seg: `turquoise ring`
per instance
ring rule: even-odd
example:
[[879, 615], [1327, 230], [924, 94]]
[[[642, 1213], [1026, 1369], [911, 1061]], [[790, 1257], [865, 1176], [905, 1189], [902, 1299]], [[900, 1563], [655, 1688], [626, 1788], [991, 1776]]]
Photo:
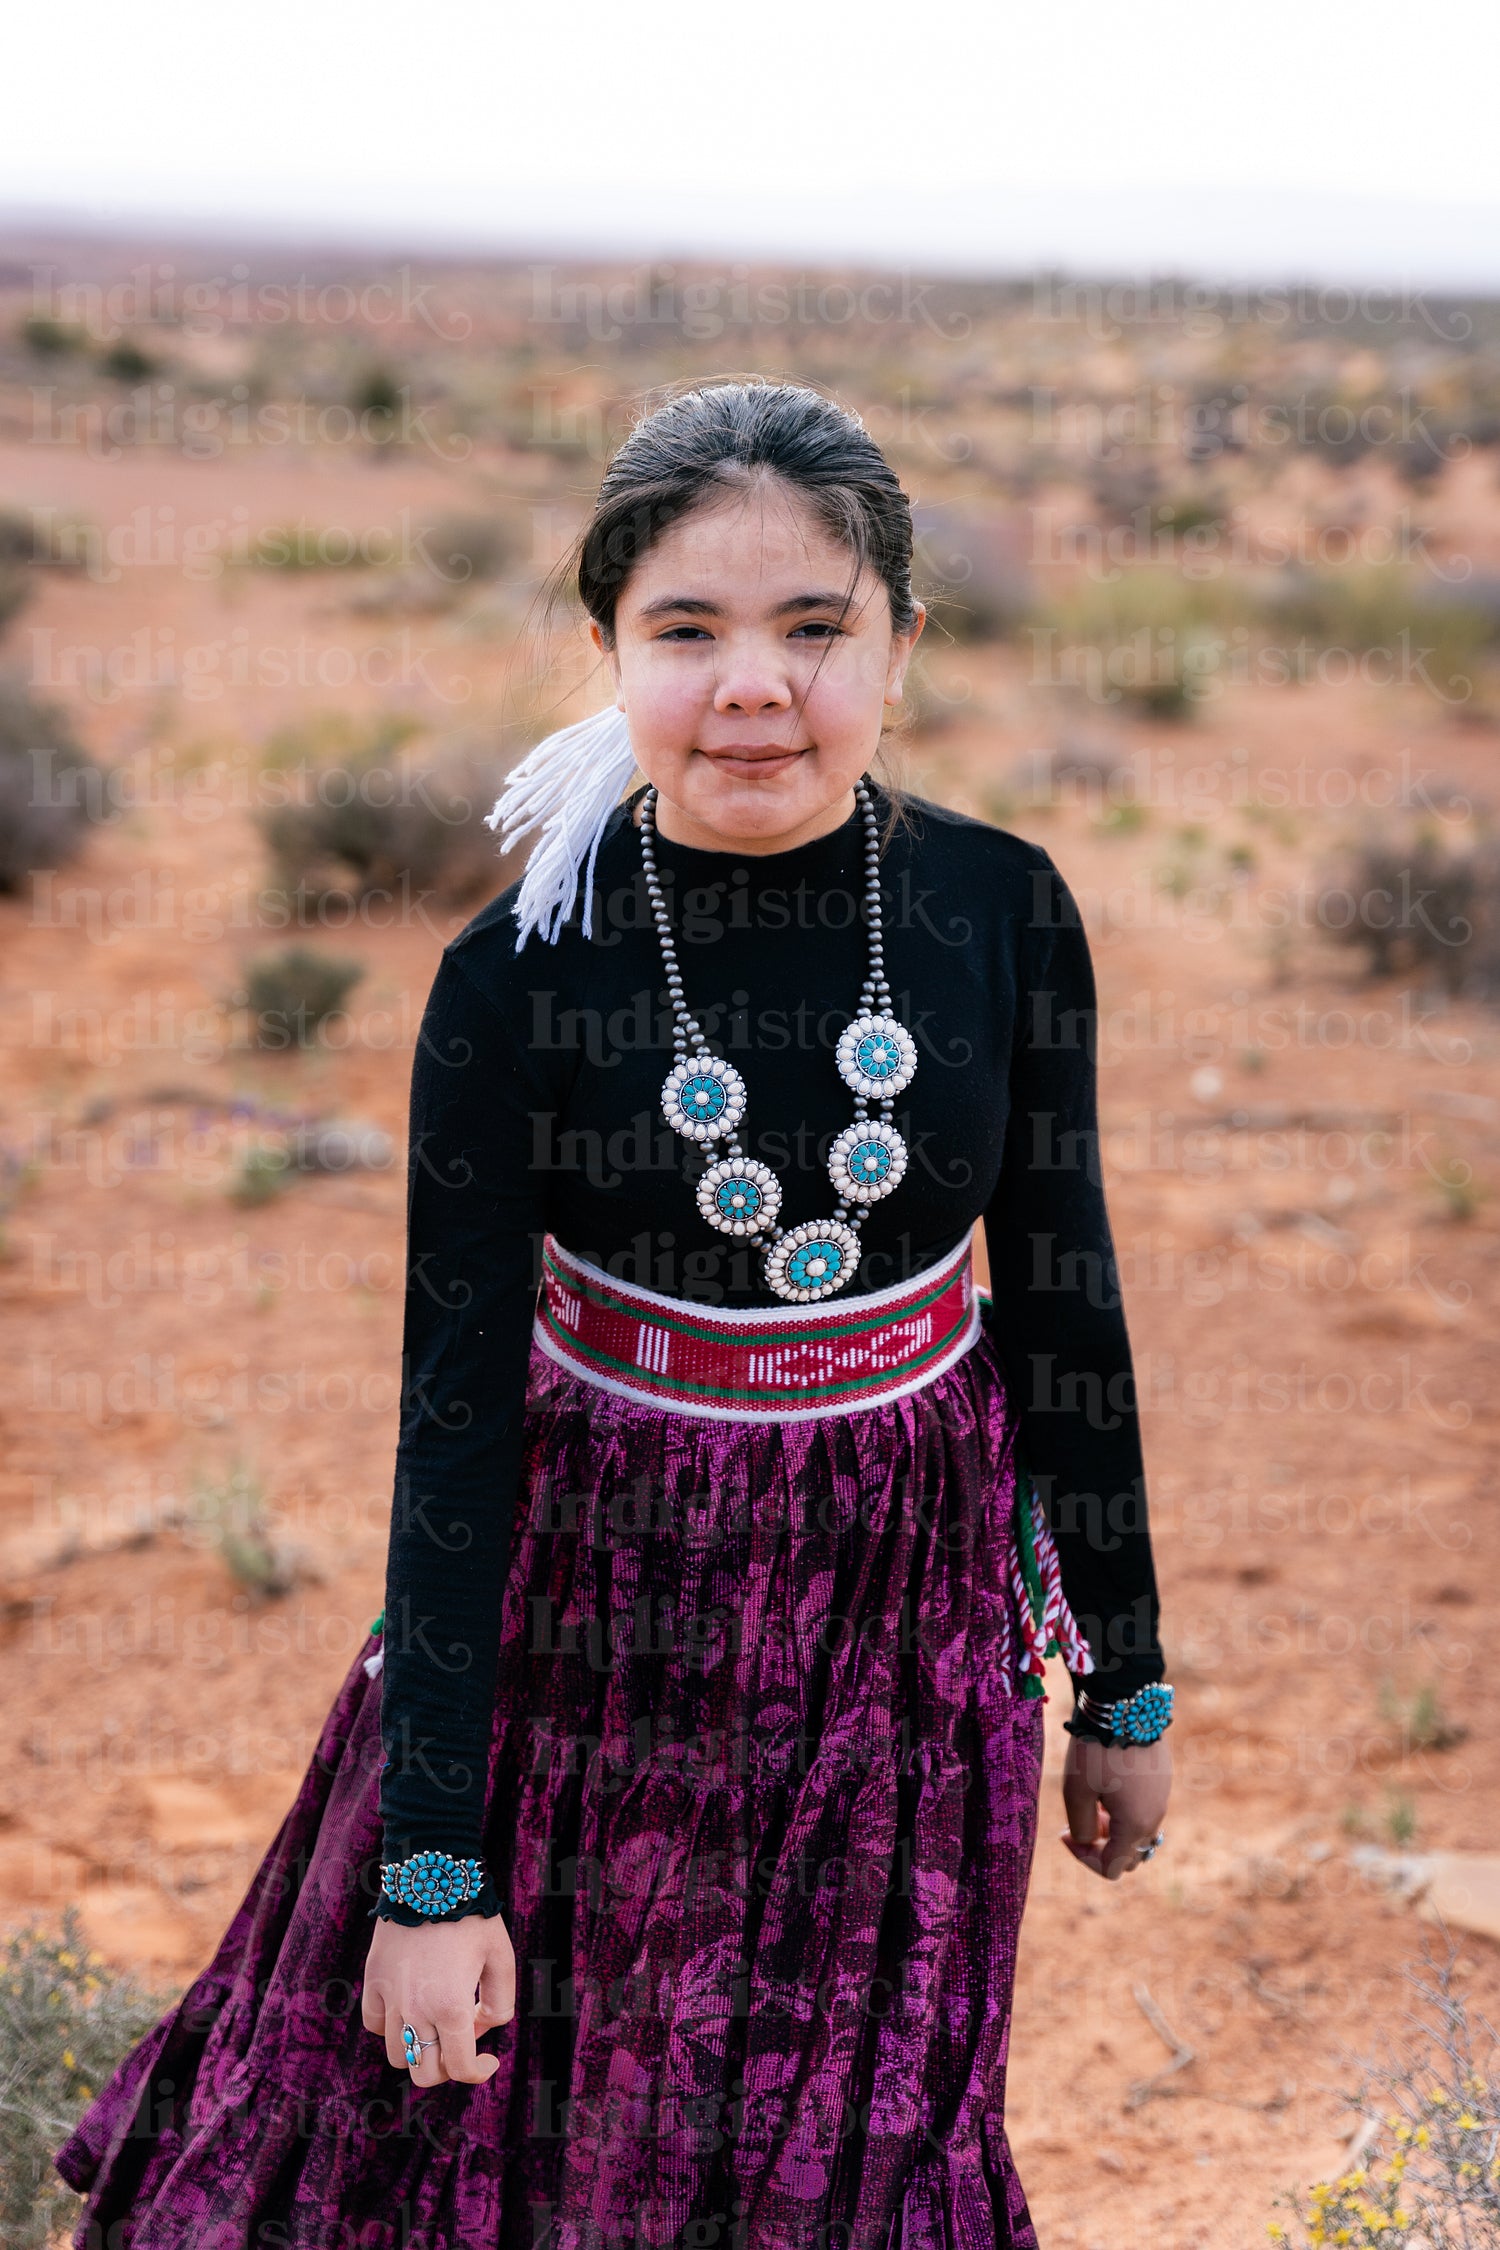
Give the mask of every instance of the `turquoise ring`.
[[423, 2050], [438, 2044], [436, 2036], [426, 2040], [421, 2039], [414, 2026], [406, 2022], [402, 2027], [402, 2039], [405, 2059], [410, 2069], [420, 2068]]

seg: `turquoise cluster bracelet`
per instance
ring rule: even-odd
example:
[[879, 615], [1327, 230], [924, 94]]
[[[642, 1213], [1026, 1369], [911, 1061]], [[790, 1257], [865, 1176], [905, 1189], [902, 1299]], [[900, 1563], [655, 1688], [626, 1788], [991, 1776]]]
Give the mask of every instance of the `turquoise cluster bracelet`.
[[439, 1916], [480, 1895], [486, 1876], [479, 1860], [459, 1860], [445, 1853], [426, 1850], [402, 1862], [381, 1865], [382, 1890], [386, 1896], [425, 1915]]
[[1074, 1716], [1063, 1723], [1068, 1732], [1116, 1744], [1148, 1744], [1157, 1740], [1171, 1722], [1174, 1690], [1169, 1683], [1155, 1682], [1144, 1686], [1130, 1696], [1103, 1703], [1081, 1688], [1077, 1695]]

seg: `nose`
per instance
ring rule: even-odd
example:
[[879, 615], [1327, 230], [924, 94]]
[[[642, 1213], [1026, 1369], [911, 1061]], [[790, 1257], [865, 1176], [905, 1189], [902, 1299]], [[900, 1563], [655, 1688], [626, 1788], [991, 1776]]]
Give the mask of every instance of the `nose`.
[[789, 709], [793, 697], [785, 666], [768, 650], [753, 645], [723, 646], [723, 652], [717, 672], [714, 696], [714, 711], [727, 715], [750, 716]]

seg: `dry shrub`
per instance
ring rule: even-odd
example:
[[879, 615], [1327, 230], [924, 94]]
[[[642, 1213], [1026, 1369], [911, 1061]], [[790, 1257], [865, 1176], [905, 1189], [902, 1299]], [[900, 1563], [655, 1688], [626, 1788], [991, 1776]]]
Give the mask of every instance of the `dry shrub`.
[[62, 710], [35, 699], [21, 680], [0, 674], [0, 893], [21, 893], [36, 870], [58, 866], [81, 849], [88, 826], [110, 814], [104, 772], [76, 740]]
[[254, 959], [246, 970], [245, 1003], [249, 1010], [256, 1044], [269, 1050], [285, 1051], [312, 1046], [322, 1025], [341, 1011], [348, 994], [364, 974], [363, 964], [354, 959], [333, 957], [302, 945], [293, 945]]
[[957, 643], [980, 643], [1012, 639], [1035, 610], [1035, 591], [1024, 561], [1023, 535], [1018, 523], [992, 509], [918, 504], [913, 510], [914, 546], [913, 579], [936, 627]]
[[1402, 1971], [1420, 1999], [1420, 2011], [1404, 2011], [1408, 2031], [1398, 2046], [1387, 2040], [1381, 2057], [1355, 2063], [1361, 2082], [1345, 2099], [1364, 2121], [1350, 2166], [1335, 2179], [1318, 2182], [1306, 2196], [1291, 2190], [1276, 2202], [1290, 2214], [1291, 2226], [1270, 2222], [1272, 2239], [1287, 2244], [1348, 2244], [1355, 2250], [1448, 2250], [1475, 2250], [1500, 2241], [1500, 2094], [1496, 2080], [1497, 2034], [1485, 2017], [1470, 2012], [1454, 1985], [1458, 1948], [1449, 1940], [1446, 1959], [1438, 1960], [1429, 1943], [1422, 1967]]
[[519, 521], [491, 513], [472, 511], [442, 515], [423, 529], [419, 548], [428, 567], [443, 584], [457, 589], [476, 582], [494, 579], [518, 567], [525, 557], [525, 542]]
[[399, 752], [414, 728], [399, 719], [360, 726], [329, 720], [274, 738], [268, 760], [285, 774], [289, 801], [262, 810], [257, 819], [273, 861], [272, 887], [315, 922], [323, 900], [394, 900], [410, 912], [423, 896], [459, 904], [496, 883], [497, 863], [493, 836], [482, 820], [498, 794], [501, 776], [499, 757], [474, 744], [452, 741], [428, 756]]
[[1395, 562], [1310, 570], [1291, 567], [1280, 572], [1259, 597], [1259, 606], [1268, 625], [1283, 637], [1300, 637], [1324, 652], [1339, 651], [1368, 660], [1374, 653], [1382, 662], [1361, 668], [1373, 685], [1405, 684], [1423, 687], [1451, 709], [1464, 709], [1476, 700], [1476, 675], [1495, 650], [1498, 626], [1487, 590], [1460, 582], [1449, 586], [1431, 572]]
[[98, 540], [97, 529], [85, 519], [51, 506], [0, 507], [0, 573], [41, 568], [70, 573], [81, 572]]
[[99, 1956], [90, 1952], [75, 1908], [64, 1911], [58, 1936], [30, 1927], [10, 1937], [0, 1971], [0, 2238], [9, 2250], [42, 2250], [77, 2216], [82, 2204], [52, 2168], [52, 2157], [121, 2060], [158, 2021], [166, 2002], [126, 1979], [110, 1976]]
[[1175, 570], [1152, 565], [1128, 568], [1109, 580], [1081, 578], [1070, 588], [1055, 595], [1028, 630], [1034, 685], [1073, 691], [1094, 705], [1157, 719], [1178, 720], [1189, 717], [1201, 701], [1221, 688], [1229, 660], [1228, 631], [1243, 618], [1243, 596], [1226, 578], [1191, 580]]
[[1317, 895], [1316, 925], [1329, 939], [1363, 953], [1373, 978], [1405, 977], [1432, 986], [1448, 998], [1500, 999], [1500, 839], [1470, 832], [1450, 840], [1425, 827], [1414, 830], [1371, 830], [1348, 849], [1343, 863]]
[[250, 1463], [237, 1456], [222, 1476], [194, 1476], [187, 1538], [189, 1543], [210, 1545], [235, 1583], [256, 1605], [283, 1598], [318, 1575], [305, 1551], [282, 1540], [273, 1525], [261, 1479]]
[[381, 540], [343, 525], [318, 525], [300, 521], [268, 527], [257, 534], [245, 559], [253, 569], [290, 573], [371, 569], [381, 566]]
[[35, 590], [33, 582], [27, 571], [0, 558], [0, 634], [4, 633], [30, 600]]

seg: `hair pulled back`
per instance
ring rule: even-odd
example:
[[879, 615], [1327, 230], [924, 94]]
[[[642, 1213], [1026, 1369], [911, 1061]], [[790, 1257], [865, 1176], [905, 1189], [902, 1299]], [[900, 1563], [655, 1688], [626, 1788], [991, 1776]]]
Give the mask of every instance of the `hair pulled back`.
[[718, 382], [671, 397], [639, 422], [613, 456], [602, 480], [593, 511], [575, 547], [579, 598], [609, 648], [614, 646], [616, 605], [632, 570], [666, 528], [698, 509], [770, 475], [801, 495], [822, 527], [852, 556], [854, 580], [866, 566], [885, 583], [894, 632], [908, 631], [917, 619], [912, 589], [913, 530], [909, 498], [859, 416], [807, 386], [754, 380]]

